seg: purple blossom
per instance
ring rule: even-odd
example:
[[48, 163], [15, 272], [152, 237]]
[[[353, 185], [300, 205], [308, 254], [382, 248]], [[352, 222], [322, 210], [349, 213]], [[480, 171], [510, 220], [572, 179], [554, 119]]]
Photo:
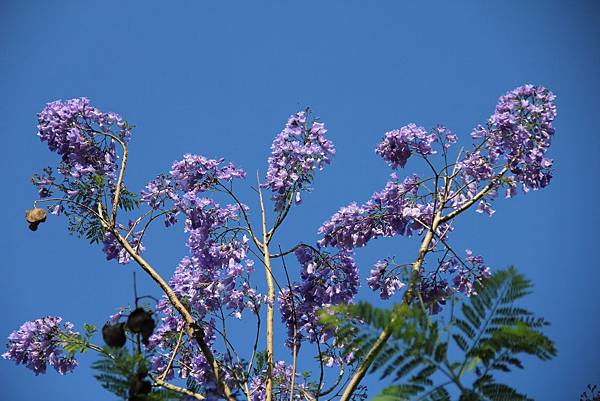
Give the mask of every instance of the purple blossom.
[[389, 237], [399, 235], [411, 236], [415, 231], [420, 231], [423, 227], [421, 223], [430, 223], [433, 215], [433, 204], [423, 204], [418, 202], [418, 191], [420, 184], [420, 179], [415, 175], [405, 178], [402, 182], [398, 182], [396, 175], [392, 173], [392, 178], [382, 191], [374, 193], [369, 201], [360, 207], [355, 203], [342, 208], [321, 226], [318, 231], [324, 236], [319, 242], [319, 246], [332, 246], [348, 249], [364, 246], [369, 240], [380, 237]]
[[[426, 156], [436, 153], [432, 146], [438, 139], [436, 133], [428, 134], [424, 128], [412, 123], [399, 129], [388, 132], [384, 135], [384, 139], [376, 148], [376, 152], [395, 169], [399, 167], [404, 167], [407, 161], [413, 152]], [[448, 141], [456, 141], [455, 137], [451, 136]]]
[[[210, 365], [194, 340], [186, 339], [181, 345], [174, 364], [167, 374], [168, 379], [172, 378], [176, 372], [179, 378], [186, 379], [200, 386], [202, 392], [208, 396], [208, 399], [215, 399], [217, 388]], [[170, 352], [174, 347], [178, 337], [178, 331], [182, 329], [184, 322], [179, 320], [178, 312], [173, 312], [172, 307], [167, 300], [161, 300], [159, 307], [166, 316], [180, 322], [177, 324], [163, 324], [151, 337], [147, 347], [153, 350], [157, 351], [156, 347], [160, 347], [163, 352], [157, 352], [152, 359], [152, 369], [157, 374], [162, 374], [165, 370], [167, 366]], [[214, 321], [210, 321], [209, 324], [203, 325], [204, 338], [208, 346], [212, 348], [215, 340]], [[225, 371], [225, 380], [231, 380]], [[173, 315], [177, 315], [176, 319]]]
[[142, 190], [140, 194], [141, 195], [140, 200], [149, 205], [153, 209], [158, 209], [164, 205], [167, 199], [172, 199], [175, 197], [170, 179], [164, 175], [159, 175], [159, 176], [147, 184], [145, 190]]
[[65, 101], [55, 101], [47, 104], [45, 108], [38, 114], [38, 135], [42, 141], [47, 142], [50, 149], [62, 156], [62, 166], [58, 169], [61, 173], [74, 178], [80, 178], [87, 175], [103, 175], [113, 179], [116, 171], [116, 163], [115, 140], [110, 137], [111, 135], [125, 142], [129, 141], [130, 129], [123, 121], [121, 117], [114, 113], [104, 113], [90, 105], [88, 98], [78, 98]]
[[299, 192], [306, 189], [312, 180], [315, 169], [322, 170], [331, 160], [335, 153], [334, 145], [325, 137], [326, 130], [323, 123], [313, 122], [309, 129], [307, 121], [307, 116], [305, 112], [300, 112], [290, 116], [285, 127], [276, 137], [271, 146], [272, 153], [268, 160], [268, 169], [263, 188], [268, 188], [274, 193], [273, 197], [275, 201], [277, 210], [283, 208], [290, 193], [295, 193], [296, 201], [299, 202], [300, 198]]
[[117, 312], [114, 314], [109, 316], [110, 320], [112, 324], [115, 324], [120, 320], [127, 308], [123, 307], [119, 307]]
[[224, 162], [223, 158], [217, 160], [211, 159], [199, 155], [185, 154], [183, 159], [174, 163], [170, 172], [175, 188], [184, 192], [201, 192], [206, 191], [217, 184], [220, 181], [230, 181], [235, 178], [244, 178], [246, 174], [242, 169], [238, 169], [232, 163], [222, 166], [220, 165]]
[[548, 185], [552, 177], [551, 171], [552, 160], [545, 157], [555, 131], [552, 123], [556, 116], [555, 94], [542, 86], [524, 85], [513, 90], [500, 97], [494, 114], [489, 118], [487, 130], [480, 129], [476, 136], [480, 136], [485, 139], [491, 165], [501, 158], [510, 163], [510, 170], [516, 182], [520, 183], [525, 192], [542, 188]]
[[336, 254], [318, 253], [305, 245], [296, 250], [295, 254], [302, 267], [300, 282], [294, 283], [291, 288], [283, 288], [280, 292], [278, 301], [282, 315], [282, 320], [288, 328], [288, 345], [293, 344], [294, 328], [294, 317], [297, 325], [299, 338], [307, 337], [311, 342], [318, 341], [323, 342], [329, 337], [330, 333], [326, 333], [318, 322], [320, 310], [327, 306], [352, 303], [360, 284], [358, 269], [352, 251], [342, 250]]
[[[119, 264], [128, 264], [131, 260], [131, 256], [127, 251], [118, 241], [116, 236], [111, 233], [112, 232], [106, 231], [103, 243], [103, 251], [105, 254], [107, 260], [116, 259]], [[136, 253], [140, 254], [146, 249], [141, 242], [141, 238], [143, 231], [139, 231], [131, 234], [127, 239], [129, 243], [136, 252]], [[125, 230], [125, 226], [120, 225], [120, 229]], [[131, 229], [133, 222], [130, 222], [130, 229]]]
[[390, 271], [390, 261], [386, 259], [382, 262], [378, 261], [370, 272], [370, 276], [367, 280], [369, 287], [374, 291], [379, 290], [381, 299], [388, 299], [395, 294], [397, 290], [401, 289], [405, 285], [394, 272]]
[[[274, 400], [280, 401], [289, 400], [290, 398], [290, 386], [294, 369], [283, 361], [278, 361], [274, 363], [272, 374], [275, 385], [274, 392]], [[251, 401], [266, 401], [266, 379], [267, 371], [263, 370], [260, 374], [253, 377], [249, 384], [251, 397]], [[298, 401], [304, 400], [304, 396], [300, 390], [308, 391], [309, 389], [305, 383], [301, 382], [301, 375], [296, 372], [296, 388], [294, 394], [293, 400]]]
[[73, 325], [67, 321], [61, 328], [62, 318], [58, 317], [49, 316], [47, 317], [26, 322], [16, 331], [12, 332], [9, 336], [8, 351], [1, 356], [5, 359], [12, 359], [18, 364], [23, 364], [37, 375], [45, 373], [48, 364], [62, 375], [71, 372], [78, 364], [76, 360], [70, 356], [65, 356], [63, 349], [64, 337], [70, 337], [79, 335], [73, 329]]

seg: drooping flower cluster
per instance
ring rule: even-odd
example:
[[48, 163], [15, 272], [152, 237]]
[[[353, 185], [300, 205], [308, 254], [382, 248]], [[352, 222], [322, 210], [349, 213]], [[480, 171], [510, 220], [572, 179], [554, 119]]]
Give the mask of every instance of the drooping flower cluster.
[[[404, 167], [407, 161], [413, 152], [425, 156], [437, 153], [433, 148], [433, 143], [438, 141], [438, 136], [434, 133], [429, 134], [424, 128], [412, 123], [399, 129], [388, 132], [384, 135], [384, 140], [376, 147], [376, 153], [389, 163], [392, 168]], [[450, 139], [455, 141], [455, 137], [451, 135]]]
[[[248, 240], [244, 235], [241, 239], [222, 235], [227, 223], [236, 219], [240, 207], [231, 205], [223, 207], [208, 198], [193, 198], [194, 193], [187, 193], [181, 200], [178, 207], [186, 216], [186, 230], [189, 234], [187, 245], [191, 254], [183, 258], [170, 281], [171, 286], [180, 299], [190, 306], [195, 315], [201, 319], [209, 313], [223, 308], [239, 319], [243, 311], [248, 308], [255, 312], [259, 308], [261, 296], [248, 284], [246, 277], [253, 269], [254, 262], [247, 258], [248, 248]], [[159, 310], [166, 315], [154, 337], [156, 343], [165, 332], [176, 331], [181, 323], [170, 312], [170, 305], [167, 301]]]
[[[188, 155], [180, 162], [174, 163], [170, 176], [160, 176], [149, 184], [142, 195], [142, 199], [155, 209], [163, 208], [167, 202], [173, 203], [171, 209], [166, 208], [172, 220], [177, 213], [185, 216], [185, 230], [189, 235], [187, 243], [189, 254], [182, 259], [170, 281], [170, 287], [200, 322], [211, 313], [224, 311], [239, 319], [246, 308], [258, 313], [262, 297], [248, 283], [247, 276], [253, 269], [253, 261], [247, 257], [248, 249], [248, 238], [238, 235], [237, 222], [242, 205], [221, 205], [202, 194], [222, 181], [243, 177], [244, 173], [231, 165], [219, 169], [220, 161], [210, 160], [202, 157]], [[208, 395], [216, 389], [210, 366], [196, 345], [190, 344], [183, 347], [178, 357], [182, 364], [178, 371], [178, 376], [192, 378]], [[150, 338], [148, 347], [152, 349], [159, 347], [166, 351], [173, 347], [174, 339], [185, 323], [164, 296], [158, 304], [157, 309], [161, 316], [158, 327]], [[159, 371], [166, 368], [167, 361], [162, 356], [154, 359], [154, 368]]]
[[[105, 234], [103, 242], [103, 251], [106, 257], [106, 260], [111, 260], [116, 259], [119, 264], [128, 264], [131, 260], [131, 255], [122, 246], [115, 235], [108, 230]], [[143, 231], [139, 231], [132, 233], [126, 239], [137, 254], [141, 254], [145, 249], [141, 241]], [[125, 226], [120, 225], [119, 229], [125, 230]], [[130, 221], [130, 230], [134, 223]]]
[[221, 166], [225, 159], [209, 159], [203, 156], [186, 154], [182, 160], [174, 162], [169, 175], [160, 175], [148, 183], [145, 190], [141, 191], [141, 201], [149, 205], [152, 209], [157, 210], [164, 207], [169, 202], [173, 202], [175, 207], [164, 211], [166, 227], [171, 226], [177, 222], [177, 215], [181, 212], [186, 213], [184, 209], [188, 208], [188, 204], [195, 201], [198, 193], [207, 191], [224, 182], [230, 181], [236, 178], [245, 178], [246, 174], [244, 170], [236, 167], [231, 163]]
[[[552, 160], [545, 157], [554, 133], [552, 123], [556, 115], [555, 97], [549, 90], [540, 86], [527, 85], [516, 88], [500, 98], [494, 113], [489, 119], [487, 127], [477, 126], [471, 134], [472, 138], [483, 141], [457, 163], [463, 190], [452, 194], [452, 206], [456, 208], [475, 197], [484, 185], [493, 184], [493, 188], [484, 198], [479, 201], [477, 211], [491, 216], [495, 212], [490, 203], [497, 195], [497, 189], [502, 185], [506, 187], [506, 197], [510, 198], [517, 194], [517, 183], [526, 192], [543, 188], [548, 185], [552, 177]], [[507, 171], [502, 172], [503, 178], [499, 179], [500, 172], [495, 170], [499, 166], [507, 165]]]
[[[209, 397], [215, 395], [217, 388], [211, 366], [200, 349], [193, 339], [185, 339], [180, 346], [175, 363], [177, 376], [183, 379], [193, 380], [196, 384], [201, 386], [203, 393]], [[176, 343], [178, 338], [178, 331], [182, 329], [184, 324], [177, 312], [174, 313], [168, 301], [164, 299], [159, 302], [158, 309], [164, 311], [163, 323], [159, 329], [160, 333], [156, 332], [150, 339], [148, 346], [151, 350], [158, 346], [162, 347], [167, 352], [163, 353], [157, 353], [152, 359], [152, 370], [158, 374], [162, 374], [167, 369], [169, 358], [169, 350], [172, 350]], [[207, 325], [203, 325], [204, 339], [208, 346], [212, 347], [216, 338], [214, 330], [214, 321], [210, 321]], [[175, 374], [175, 370], [172, 365], [170, 369], [167, 373], [167, 379], [171, 379]], [[166, 324], [169, 319], [173, 320]], [[165, 330], [170, 327], [172, 330]]]
[[466, 249], [466, 262], [453, 257], [442, 260], [435, 271], [427, 274], [423, 273], [421, 278], [420, 287], [420, 292], [425, 304], [429, 306], [431, 312], [436, 313], [440, 311], [446, 300], [450, 295], [459, 292], [468, 297], [476, 294], [474, 285], [491, 276], [491, 269], [486, 265], [482, 256], [473, 254], [472, 250]]
[[37, 375], [45, 373], [48, 365], [52, 366], [56, 371], [63, 375], [72, 371], [78, 364], [76, 360], [69, 356], [65, 355], [62, 344], [65, 337], [74, 336], [78, 335], [73, 329], [73, 325], [67, 322], [61, 326], [62, 318], [58, 317], [49, 316], [47, 317], [26, 322], [16, 331], [12, 332], [9, 336], [8, 351], [1, 356], [5, 359], [12, 359], [18, 364], [23, 364]]
[[[290, 400], [290, 390], [293, 372], [293, 367], [282, 361], [278, 361], [274, 363], [272, 374], [276, 387], [273, 392], [273, 400], [280, 401]], [[266, 401], [266, 389], [267, 371], [263, 370], [260, 374], [253, 377], [249, 384], [251, 401]], [[297, 401], [301, 401], [305, 399], [302, 390], [306, 391], [309, 389], [307, 385], [301, 381], [301, 375], [296, 372], [296, 383], [294, 393], [293, 400]]]
[[393, 267], [388, 259], [382, 261], [378, 261], [370, 272], [370, 276], [367, 280], [368, 285], [374, 292], [379, 290], [381, 299], [388, 299], [392, 296], [399, 290], [406, 285], [399, 279], [398, 274], [394, 271]]
[[352, 251], [342, 250], [333, 256], [323, 252], [319, 253], [308, 247], [300, 246], [295, 253], [302, 268], [300, 282], [294, 283], [291, 290], [287, 287], [281, 289], [278, 299], [283, 321], [288, 329], [288, 345], [292, 346], [294, 335], [294, 325], [297, 328], [299, 340], [306, 337], [311, 342], [317, 341], [324, 342], [331, 333], [326, 332], [318, 323], [319, 311], [328, 306], [351, 303], [358, 290], [360, 279], [358, 270]]
[[547, 89], [540, 86], [524, 85], [509, 92], [500, 98], [495, 111], [488, 121], [488, 130], [484, 134], [489, 152], [490, 162], [494, 163], [501, 157], [510, 162], [511, 171], [517, 182], [521, 183], [525, 192], [531, 189], [538, 189], [547, 186], [551, 178], [551, 172], [552, 160], [545, 158], [545, 154], [549, 147], [555, 131], [551, 124], [556, 116], [555, 95]]
[[88, 175], [100, 175], [113, 179], [116, 169], [115, 162], [117, 158], [115, 150], [115, 141], [111, 136], [117, 137], [124, 142], [128, 141], [131, 133], [130, 129], [120, 116], [114, 113], [105, 113], [90, 105], [88, 98], [78, 98], [65, 101], [55, 101], [47, 104], [38, 116], [38, 135], [42, 141], [47, 142], [50, 150], [62, 156], [62, 164], [59, 170], [62, 174], [77, 178]]
[[433, 216], [433, 203], [419, 203], [418, 191], [420, 186], [420, 179], [415, 175], [405, 178], [402, 182], [398, 182], [396, 175], [392, 173], [392, 178], [382, 191], [374, 193], [369, 201], [362, 206], [358, 206], [354, 203], [342, 208], [337, 212], [319, 228], [319, 232], [324, 236], [319, 242], [320, 247], [333, 246], [340, 248], [351, 249], [364, 246], [369, 240], [381, 237], [389, 237], [397, 235], [411, 236], [415, 231], [423, 230], [423, 224], [430, 224]]
[[238, 169], [231, 162], [224, 166], [219, 166], [224, 162], [223, 158], [216, 160], [197, 155], [186, 154], [183, 159], [174, 163], [170, 173], [176, 189], [185, 192], [200, 192], [205, 191], [217, 184], [218, 181], [230, 181], [234, 178], [244, 178], [246, 174], [242, 169]]
[[335, 153], [334, 145], [325, 137], [326, 130], [323, 123], [315, 122], [309, 127], [307, 120], [307, 113], [299, 112], [290, 117], [284, 129], [277, 136], [271, 145], [272, 153], [268, 160], [268, 169], [263, 188], [268, 188], [274, 193], [273, 197], [277, 209], [283, 208], [290, 196], [295, 194], [297, 203], [300, 199], [300, 191], [305, 190], [312, 181], [314, 169], [322, 170], [331, 160]]

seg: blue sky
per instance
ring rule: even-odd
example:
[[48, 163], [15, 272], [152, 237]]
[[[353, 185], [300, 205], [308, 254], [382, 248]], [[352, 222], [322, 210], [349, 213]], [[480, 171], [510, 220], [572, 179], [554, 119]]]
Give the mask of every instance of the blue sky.
[[[135, 125], [127, 183], [136, 190], [186, 152], [225, 157], [252, 172], [265, 169], [270, 143], [290, 113], [310, 105], [326, 124], [338, 153], [333, 165], [317, 177], [314, 190], [287, 223], [281, 238], [282, 245], [316, 239], [316, 229], [332, 212], [353, 200], [363, 201], [384, 185], [389, 171], [372, 150], [384, 132], [412, 122], [428, 127], [442, 122], [463, 138], [490, 115], [499, 95], [523, 83], [544, 84], [558, 95], [557, 133], [549, 155], [555, 159], [555, 177], [549, 189], [499, 203], [492, 219], [471, 212], [457, 222], [453, 242], [458, 249], [474, 248], [496, 269], [513, 263], [535, 282], [536, 288], [526, 305], [553, 322], [547, 333], [557, 342], [559, 356], [550, 362], [528, 361], [525, 370], [510, 375], [510, 381], [537, 400], [576, 400], [587, 384], [600, 384], [600, 301], [597, 295], [600, 272], [595, 254], [600, 140], [596, 131], [600, 88], [600, 7], [595, 1], [416, 2], [372, 1], [305, 2], [155, 1], [2, 1], [0, 5], [0, 127], [4, 148], [0, 164], [5, 175], [0, 203], [2, 214], [2, 276], [0, 337], [4, 338], [23, 321], [55, 313], [80, 326], [85, 322], [101, 324], [117, 307], [131, 302], [131, 268], [105, 262], [100, 249], [67, 234], [64, 220], [52, 218], [36, 233], [29, 232], [22, 216], [36, 195], [29, 181], [30, 175], [57, 161], [36, 136], [36, 115], [47, 101], [86, 96], [101, 109], [120, 113]], [[35, 400], [113, 400], [92, 378], [88, 367], [93, 358], [85, 357], [76, 373], [63, 377], [52, 372], [40, 377], [7, 361], [0, 361], [0, 381], [4, 399]], [[185, 251], [181, 229], [150, 235], [147, 255], [167, 278]], [[358, 257], [364, 274], [381, 254], [394, 254], [410, 260], [416, 252], [416, 240], [396, 239], [375, 243], [371, 249], [360, 250]], [[158, 293], [151, 283], [140, 279], [140, 292]], [[372, 395], [381, 389], [381, 382], [372, 377], [367, 381]]]

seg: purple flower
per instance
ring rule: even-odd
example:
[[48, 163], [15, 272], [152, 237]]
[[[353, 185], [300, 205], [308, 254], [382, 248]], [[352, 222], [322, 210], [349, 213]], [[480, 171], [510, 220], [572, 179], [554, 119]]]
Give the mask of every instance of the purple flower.
[[182, 160], [174, 163], [170, 172], [175, 188], [184, 192], [199, 192], [206, 191], [217, 184], [220, 181], [230, 181], [235, 178], [245, 178], [245, 172], [241, 169], [236, 168], [232, 163], [222, 166], [221, 165], [225, 159], [221, 159], [216, 160], [207, 158], [203, 156], [197, 155], [185, 154]]
[[290, 117], [284, 129], [277, 136], [271, 145], [272, 153], [268, 160], [268, 169], [263, 188], [268, 188], [274, 193], [273, 197], [275, 201], [277, 210], [283, 208], [290, 193], [295, 193], [297, 203], [300, 199], [299, 193], [311, 184], [315, 168], [321, 170], [330, 163], [335, 151], [333, 144], [325, 137], [326, 130], [323, 123], [313, 122], [311, 126], [307, 123], [307, 116], [305, 112], [299, 112]]
[[153, 209], [158, 209], [164, 205], [166, 200], [175, 196], [171, 184], [171, 180], [164, 175], [161, 175], [147, 183], [145, 190], [141, 191], [141, 195], [140, 200], [149, 205]]
[[[382, 142], [377, 146], [375, 151], [395, 169], [399, 167], [404, 167], [408, 159], [413, 152], [426, 156], [436, 153], [432, 146], [438, 139], [436, 133], [428, 134], [424, 128], [412, 123], [399, 129], [391, 131], [386, 133]], [[452, 135], [448, 140], [456, 142], [456, 138]]]
[[[283, 361], [278, 361], [274, 363], [272, 374], [275, 387], [273, 392], [277, 395], [276, 400], [290, 400], [290, 386], [294, 369]], [[267, 371], [263, 370], [260, 374], [253, 377], [249, 384], [251, 397], [251, 401], [266, 401], [266, 377]], [[301, 401], [305, 399], [301, 391], [298, 390], [302, 390], [306, 391], [309, 389], [307, 385], [301, 381], [301, 375], [296, 372], [296, 385], [293, 400], [297, 401]]]
[[129, 141], [130, 129], [116, 113], [104, 113], [90, 105], [88, 98], [79, 98], [65, 101], [57, 101], [49, 103], [38, 115], [38, 135], [42, 141], [47, 142], [50, 149], [62, 156], [62, 166], [58, 169], [62, 174], [76, 178], [95, 174], [108, 176], [112, 180], [115, 174], [116, 168], [115, 162], [117, 158], [115, 150], [115, 141], [111, 136], [116, 137], [125, 142]]
[[525, 85], [515, 89], [500, 97], [494, 114], [489, 118], [487, 130], [481, 130], [481, 136], [485, 138], [491, 164], [502, 158], [509, 162], [511, 171], [515, 180], [521, 184], [524, 191], [540, 189], [548, 185], [552, 177], [551, 171], [552, 160], [545, 157], [555, 131], [552, 123], [556, 116], [555, 94], [541, 86]]
[[53, 367], [56, 371], [63, 375], [72, 371], [78, 364], [76, 360], [70, 356], [65, 356], [63, 352], [63, 348], [64, 337], [74, 336], [79, 335], [73, 329], [73, 325], [68, 322], [61, 327], [62, 318], [58, 317], [49, 316], [44, 318], [26, 322], [18, 330], [11, 333], [8, 338], [8, 351], [1, 356], [5, 359], [12, 359], [18, 364], [23, 364], [37, 375], [45, 373], [48, 364]]
[[364, 246], [369, 240], [380, 237], [389, 237], [397, 235], [411, 236], [415, 230], [419, 232], [423, 228], [422, 223], [430, 224], [433, 214], [433, 204], [423, 204], [417, 202], [417, 195], [420, 184], [419, 176], [413, 175], [406, 178], [401, 182], [397, 181], [396, 175], [392, 173], [392, 178], [382, 191], [374, 193], [369, 201], [360, 207], [355, 203], [342, 208], [318, 229], [324, 237], [318, 242], [320, 246], [332, 246], [348, 249]]
[[292, 289], [286, 287], [281, 290], [278, 299], [283, 321], [288, 329], [288, 345], [293, 344], [294, 329], [294, 318], [297, 324], [299, 338], [307, 337], [311, 342], [317, 341], [324, 342], [330, 335], [318, 323], [318, 312], [324, 307], [341, 304], [347, 304], [352, 302], [360, 284], [358, 269], [352, 251], [342, 250], [336, 254], [330, 255], [324, 252], [318, 253], [305, 245], [296, 250], [295, 254], [302, 267], [300, 281], [292, 285]]
[[369, 287], [374, 291], [380, 290], [380, 295], [381, 299], [388, 299], [400, 289], [406, 285], [396, 276], [398, 275], [390, 271], [390, 260], [385, 260], [382, 262], [378, 261], [370, 272], [370, 276], [367, 280]]
[[[131, 260], [131, 256], [126, 249], [121, 246], [116, 237], [112, 233], [107, 231], [103, 241], [103, 251], [106, 256], [106, 260], [116, 259], [119, 264], [128, 264]], [[144, 231], [140, 231], [131, 234], [131, 235], [127, 240], [135, 251], [140, 254], [146, 249], [141, 242], [141, 236]], [[120, 229], [125, 230], [125, 226], [120, 225]], [[130, 222], [130, 229], [133, 223], [134, 222]]]

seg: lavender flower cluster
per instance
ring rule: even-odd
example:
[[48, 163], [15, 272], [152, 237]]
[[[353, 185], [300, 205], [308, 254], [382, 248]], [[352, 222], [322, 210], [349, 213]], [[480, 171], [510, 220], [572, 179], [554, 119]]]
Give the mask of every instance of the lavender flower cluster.
[[[246, 308], [257, 313], [263, 298], [251, 287], [246, 278], [253, 270], [254, 261], [248, 258], [249, 240], [236, 229], [242, 205], [220, 205], [212, 199], [202, 195], [224, 182], [246, 177], [244, 171], [231, 164], [223, 165], [223, 159], [214, 160], [195, 155], [185, 155], [183, 159], [174, 163], [169, 175], [162, 175], [151, 181], [140, 198], [154, 210], [165, 209], [167, 225], [175, 224], [177, 214], [185, 217], [184, 227], [189, 236], [187, 242], [189, 254], [182, 259], [170, 281], [170, 286], [200, 322], [211, 314], [222, 310], [239, 319]], [[169, 350], [173, 345], [173, 339], [184, 323], [167, 298], [163, 297], [156, 307], [161, 316], [159, 325], [149, 340], [148, 348]], [[208, 363], [194, 345], [187, 342], [178, 358], [187, 367], [178, 369], [178, 375], [183, 378], [190, 377], [209, 392], [216, 389]], [[163, 357], [157, 357], [154, 362], [155, 369], [159, 370], [167, 366]], [[213, 336], [212, 331], [206, 330], [206, 337]]]
[[[500, 97], [494, 113], [489, 119], [486, 127], [479, 125], [471, 133], [472, 138], [481, 141], [458, 165], [461, 179], [466, 187], [466, 191], [455, 194], [452, 206], [457, 207], [473, 198], [481, 187], [497, 174], [494, 167], [501, 162], [508, 166], [508, 172], [496, 186], [506, 185], [506, 198], [517, 195], [517, 183], [526, 192], [543, 188], [549, 184], [552, 177], [552, 159], [546, 158], [546, 153], [550, 146], [555, 130], [552, 124], [556, 116], [555, 94], [542, 86], [525, 85], [515, 89]], [[489, 203], [498, 195], [495, 190], [481, 200], [477, 211], [491, 215], [495, 212]]]
[[[509, 92], [500, 98], [494, 114], [489, 119], [487, 128], [478, 125], [471, 136], [482, 141], [454, 166], [454, 185], [450, 187], [447, 196], [448, 202], [442, 206], [429, 189], [420, 193], [423, 183], [416, 175], [409, 176], [400, 183], [395, 173], [382, 191], [375, 193], [368, 202], [360, 206], [355, 203], [343, 207], [318, 229], [323, 238], [317, 243], [322, 247], [333, 246], [342, 249], [351, 249], [364, 246], [372, 239], [400, 235], [408, 236], [422, 232], [431, 225], [434, 214], [448, 208], [457, 210], [480, 193], [488, 184], [485, 194], [479, 201], [476, 211], [490, 215], [495, 214], [490, 202], [495, 198], [500, 185], [507, 185], [507, 198], [516, 195], [516, 187], [519, 182], [525, 192], [545, 187], [550, 182], [552, 161], [545, 156], [554, 133], [552, 122], [556, 115], [555, 96], [544, 87], [526, 85]], [[433, 146], [437, 142], [441, 143], [445, 158], [447, 149], [457, 141], [457, 137], [446, 127], [438, 126], [429, 133], [414, 124], [387, 133], [375, 151], [394, 168], [403, 167], [413, 152], [425, 157], [437, 153]], [[453, 287], [443, 280], [422, 280], [422, 292], [429, 294], [432, 299], [442, 298], [453, 291], [460, 291], [468, 295], [473, 294], [473, 278], [484, 277], [487, 273], [480, 263], [476, 269], [480, 272], [474, 275], [471, 269], [451, 269]], [[369, 286], [380, 294], [383, 299], [387, 299], [403, 286], [402, 280], [390, 272], [389, 260], [375, 264], [368, 279]], [[437, 228], [436, 235], [429, 246], [434, 250], [439, 239], [445, 240], [452, 230], [451, 221], [446, 221]], [[504, 172], [499, 171], [502, 165], [506, 165]]]
[[[283, 361], [278, 361], [274, 363], [272, 372], [273, 380], [276, 386], [273, 392], [275, 397], [272, 399], [279, 401], [290, 400], [290, 387], [294, 369]], [[260, 374], [253, 377], [249, 384], [250, 396], [252, 401], [262, 401], [266, 400], [266, 379], [267, 371], [263, 370]], [[305, 391], [309, 390], [308, 386], [304, 383], [300, 382], [301, 376], [296, 372], [296, 386], [292, 400], [299, 401], [305, 400], [301, 390]]]
[[271, 145], [272, 153], [268, 160], [268, 169], [263, 188], [268, 188], [274, 193], [273, 198], [277, 209], [283, 208], [291, 194], [295, 194], [297, 203], [300, 201], [300, 192], [306, 189], [312, 181], [314, 169], [322, 170], [331, 160], [335, 153], [334, 145], [325, 137], [326, 130], [323, 123], [313, 122], [309, 129], [306, 112], [299, 112], [289, 117], [285, 127], [277, 136]]
[[349, 250], [340, 250], [337, 254], [331, 255], [324, 252], [318, 252], [306, 246], [301, 246], [296, 250], [295, 254], [301, 266], [301, 280], [286, 288], [282, 288], [278, 298], [282, 319], [288, 330], [288, 345], [292, 346], [294, 335], [294, 326], [296, 326], [298, 339], [306, 338], [311, 342], [317, 341], [324, 342], [330, 337], [331, 333], [325, 331], [319, 323], [319, 311], [325, 307], [334, 305], [351, 303], [358, 290], [360, 283], [358, 267], [355, 262], [353, 253]]
[[72, 371], [78, 364], [74, 358], [65, 355], [62, 344], [65, 337], [69, 337], [78, 335], [73, 329], [73, 325], [68, 322], [61, 326], [62, 318], [58, 317], [50, 316], [26, 322], [16, 331], [12, 332], [9, 336], [8, 351], [1, 356], [5, 359], [9, 359], [13, 360], [18, 364], [23, 364], [37, 375], [46, 373], [47, 364], [51, 366], [58, 372], [63, 375]]
[[[106, 231], [103, 242], [103, 251], [106, 257], [106, 260], [111, 260], [115, 259], [120, 264], [128, 264], [131, 260], [131, 256], [122, 246], [118, 241], [117, 237], [112, 232]], [[139, 254], [146, 250], [142, 243], [142, 239], [143, 231], [132, 232], [126, 239], [135, 251]], [[135, 227], [134, 222], [129, 221], [129, 228], [130, 232]], [[125, 230], [126, 226], [119, 225], [120, 230]]]
[[387, 259], [383, 261], [378, 261], [370, 272], [370, 276], [367, 280], [368, 286], [374, 291], [380, 291], [380, 299], [388, 299], [392, 296], [406, 284], [402, 282], [394, 270], [390, 260]]
[[[201, 386], [204, 394], [210, 398], [217, 392], [217, 386], [210, 365], [201, 351], [195, 342], [188, 339], [181, 344], [180, 349], [177, 355], [177, 374], [179, 378], [191, 380]], [[163, 299], [159, 302], [158, 309], [167, 313], [163, 318], [163, 323], [161, 327], [161, 333], [157, 335], [157, 331], [151, 338], [148, 348], [152, 350], [159, 346], [168, 351], [173, 349], [177, 340], [177, 333], [169, 330], [165, 330], [168, 325], [163, 324], [166, 320], [171, 319], [177, 321], [179, 326], [178, 330], [182, 329], [184, 324], [178, 315], [173, 314], [167, 299]], [[169, 356], [169, 352], [159, 353], [152, 358], [152, 370], [158, 374], [162, 374], [168, 366]], [[208, 346], [212, 347], [216, 338], [214, 330], [214, 320], [204, 326], [204, 338]], [[175, 374], [173, 366], [166, 374], [166, 379], [171, 379]], [[226, 375], [225, 379], [229, 379]]]
[[337, 212], [319, 228], [319, 233], [323, 236], [318, 245], [323, 247], [332, 246], [344, 249], [351, 249], [364, 246], [372, 239], [400, 235], [410, 236], [415, 232], [423, 229], [423, 223], [430, 224], [433, 214], [433, 203], [419, 203], [418, 191], [420, 187], [420, 178], [415, 175], [410, 176], [399, 182], [396, 175], [392, 174], [391, 179], [382, 191], [374, 193], [369, 201], [359, 207], [355, 202], [342, 208]]
[[55, 101], [47, 104], [38, 116], [38, 135], [42, 141], [47, 142], [50, 150], [62, 156], [62, 163], [59, 171], [63, 174], [75, 178], [79, 178], [89, 175], [101, 175], [114, 180], [117, 156], [115, 150], [115, 141], [111, 136], [115, 137], [126, 143], [131, 135], [130, 129], [120, 116], [114, 113], [105, 113], [90, 105], [88, 98], [78, 98], [65, 101]]
[[424, 128], [412, 123], [408, 125], [386, 133], [382, 142], [376, 148], [376, 153], [389, 163], [392, 168], [404, 167], [407, 161], [413, 152], [425, 156], [437, 153], [433, 148], [433, 143], [438, 140], [438, 136], [434, 133], [428, 134]]

